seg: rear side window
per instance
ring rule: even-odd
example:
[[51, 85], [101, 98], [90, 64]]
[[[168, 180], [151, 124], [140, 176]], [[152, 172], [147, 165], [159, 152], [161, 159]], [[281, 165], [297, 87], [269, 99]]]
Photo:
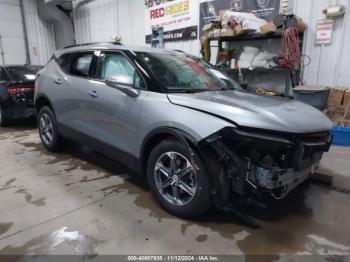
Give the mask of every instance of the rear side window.
[[82, 77], [89, 77], [91, 74], [91, 65], [93, 56], [93, 52], [81, 52], [77, 53], [71, 53], [63, 55], [56, 60], [59, 65], [62, 69], [65, 72], [72, 75]]

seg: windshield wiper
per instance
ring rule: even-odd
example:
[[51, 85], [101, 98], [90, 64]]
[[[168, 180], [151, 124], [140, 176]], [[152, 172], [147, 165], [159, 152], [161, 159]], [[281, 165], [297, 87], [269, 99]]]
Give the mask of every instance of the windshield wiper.
[[231, 91], [236, 89], [233, 88], [228, 88], [222, 87], [224, 88], [220, 88], [219, 91]]
[[167, 93], [192, 93], [205, 92], [210, 90], [204, 89], [186, 89], [180, 88], [176, 89], [171, 88], [167, 88]]
[[223, 87], [219, 88], [206, 90], [211, 92], [222, 91], [227, 91], [238, 90], [234, 88], [230, 88]]

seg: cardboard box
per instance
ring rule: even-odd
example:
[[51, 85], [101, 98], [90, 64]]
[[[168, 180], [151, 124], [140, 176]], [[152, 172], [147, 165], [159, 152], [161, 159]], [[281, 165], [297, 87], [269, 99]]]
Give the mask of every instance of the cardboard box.
[[240, 35], [246, 33], [246, 29], [245, 31], [239, 23], [234, 29], [235, 35]]
[[229, 51], [225, 50], [221, 50], [219, 51], [218, 51], [217, 55], [217, 59], [216, 63], [217, 65], [222, 63], [226, 63], [226, 62], [230, 61], [231, 57]]
[[229, 28], [224, 28], [226, 29], [221, 29], [221, 36], [235, 36], [235, 31], [233, 29]]
[[329, 106], [327, 114], [332, 121], [335, 122], [339, 122], [345, 120], [350, 120], [350, 104], [346, 105], [348, 106], [343, 105], [331, 106]]
[[260, 27], [261, 33], [264, 34], [273, 33], [277, 31], [277, 29], [276, 25], [272, 22], [269, 22]]
[[213, 33], [213, 37], [215, 37], [216, 38], [221, 36], [221, 29], [214, 29]]
[[335, 88], [331, 88], [330, 94], [328, 100], [328, 104], [327, 102], [328, 107], [331, 106], [335, 106], [342, 105], [343, 99], [345, 92], [348, 89], [341, 87], [333, 87]]
[[329, 106], [328, 110], [328, 114], [331, 119], [333, 119], [344, 118], [344, 114], [345, 114], [346, 107], [342, 105], [338, 105], [336, 106]]
[[350, 102], [350, 89], [347, 89], [344, 94], [343, 103], [343, 105], [347, 106]]
[[203, 32], [207, 32], [213, 30], [214, 24], [213, 23], [209, 23], [204, 25], [202, 30]]

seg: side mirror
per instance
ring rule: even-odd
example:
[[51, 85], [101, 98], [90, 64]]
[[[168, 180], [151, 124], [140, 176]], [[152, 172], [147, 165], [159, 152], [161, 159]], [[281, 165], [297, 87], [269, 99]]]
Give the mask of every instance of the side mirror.
[[135, 97], [139, 96], [140, 92], [134, 88], [134, 83], [133, 78], [127, 75], [118, 75], [110, 77], [105, 81], [106, 85], [107, 85], [113, 88], [117, 89], [122, 92], [131, 97]]

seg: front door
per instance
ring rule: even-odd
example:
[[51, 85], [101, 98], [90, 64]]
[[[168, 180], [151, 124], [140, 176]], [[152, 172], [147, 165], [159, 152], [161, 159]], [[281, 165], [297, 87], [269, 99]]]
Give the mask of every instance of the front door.
[[[91, 97], [89, 105], [89, 121], [94, 129], [94, 138], [119, 150], [130, 155], [134, 155], [135, 151], [135, 141], [137, 136], [139, 119], [144, 97], [148, 93], [144, 89], [145, 83], [133, 65], [122, 52], [116, 51], [114, 52], [102, 52], [100, 56], [97, 68], [97, 72], [96, 81], [94, 81], [94, 89], [89, 90], [89, 92], [95, 94], [95, 97]], [[106, 85], [104, 80], [114, 76], [126, 76], [133, 79], [134, 88], [139, 89], [141, 95], [137, 97], [131, 97], [117, 89]]]

